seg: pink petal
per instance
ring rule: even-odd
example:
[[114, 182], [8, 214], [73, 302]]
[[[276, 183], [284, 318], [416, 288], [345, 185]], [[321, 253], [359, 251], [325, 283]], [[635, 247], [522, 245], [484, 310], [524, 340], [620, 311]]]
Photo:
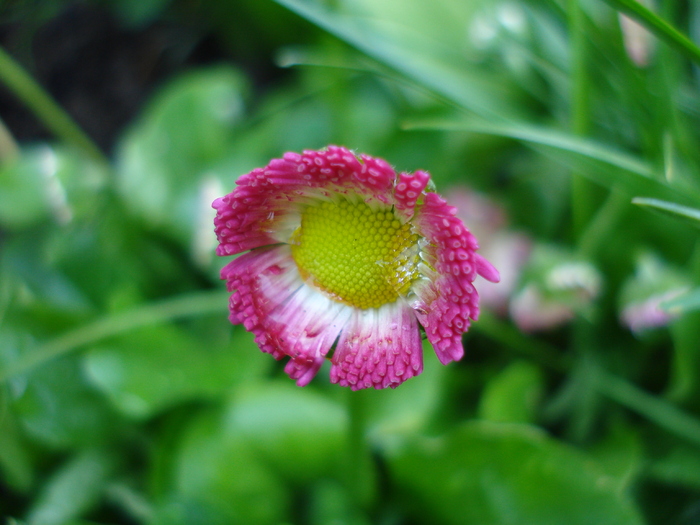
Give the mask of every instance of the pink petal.
[[409, 219], [413, 216], [415, 207], [420, 196], [430, 180], [430, 175], [424, 171], [417, 171], [412, 174], [403, 172], [399, 176], [394, 189], [394, 194], [395, 208], [405, 219]]
[[387, 304], [378, 309], [354, 310], [350, 324], [343, 331], [332, 359], [331, 382], [350, 387], [354, 390], [372, 387], [379, 389], [390, 387], [394, 388], [406, 380], [421, 373], [423, 369], [421, 340], [416, 318], [412, 310], [400, 301]]
[[484, 257], [477, 253], [475, 253], [474, 256], [477, 274], [489, 281], [493, 283], [497, 283], [500, 282], [500, 275], [497, 269], [488, 261]]
[[424, 259], [435, 271], [426, 268], [424, 272], [428, 277], [427, 281], [416, 283], [415, 290], [417, 298], [412, 305], [440, 361], [444, 364], [461, 359], [464, 353], [460, 336], [469, 329], [471, 319], [476, 320], [479, 312], [478, 295], [472, 284], [478, 272], [483, 271], [488, 277], [497, 278], [497, 271], [487, 262], [475, 253], [478, 243], [459, 218], [455, 216], [457, 210], [436, 194], [427, 192], [424, 203], [412, 222], [429, 242], [424, 251]]
[[300, 206], [304, 205], [310, 198], [326, 198], [332, 194], [360, 195], [367, 203], [380, 202], [392, 206], [391, 191], [397, 174], [386, 161], [365, 155], [358, 157], [348, 149], [336, 146], [330, 146], [322, 151], [306, 150], [303, 154], [287, 153], [282, 158], [274, 159], [264, 168], [258, 168], [239, 178], [236, 189], [229, 194], [214, 201], [212, 205], [217, 211], [215, 222], [215, 230], [219, 243], [217, 254], [221, 256], [233, 255], [251, 249], [287, 241], [299, 221]]
[[248, 252], [228, 264], [222, 271], [222, 278], [226, 280], [228, 289], [234, 292], [230, 301], [231, 323], [242, 324], [255, 335], [255, 340], [262, 351], [272, 354], [277, 360], [289, 355], [299, 364], [309, 363], [325, 356], [350, 318], [352, 308], [331, 300], [302, 281], [291, 255], [291, 249], [286, 244]]
[[285, 371], [291, 378], [296, 380], [297, 386], [302, 387], [307, 385], [315, 376], [325, 361], [325, 357], [320, 357], [310, 360], [302, 360], [290, 359], [285, 367]]

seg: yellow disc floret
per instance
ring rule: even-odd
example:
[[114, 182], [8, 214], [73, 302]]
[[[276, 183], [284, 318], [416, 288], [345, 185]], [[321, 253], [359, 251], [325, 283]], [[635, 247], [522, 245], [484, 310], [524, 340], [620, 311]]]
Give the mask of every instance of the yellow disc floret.
[[413, 232], [410, 223], [402, 224], [390, 209], [374, 210], [363, 202], [353, 202], [343, 199], [307, 207], [302, 214], [300, 227], [296, 229], [290, 240], [293, 256], [302, 277], [338, 301], [363, 309], [376, 308], [406, 295], [412, 283], [418, 276], [419, 251], [418, 246], [419, 236]]

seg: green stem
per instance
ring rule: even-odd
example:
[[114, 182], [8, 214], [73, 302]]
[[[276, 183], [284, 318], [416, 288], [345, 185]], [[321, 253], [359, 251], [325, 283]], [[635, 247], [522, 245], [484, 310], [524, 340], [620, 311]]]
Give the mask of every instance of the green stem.
[[227, 294], [218, 291], [195, 293], [151, 304], [125, 312], [111, 315], [66, 333], [30, 352], [23, 355], [16, 361], [0, 371], [0, 383], [20, 374], [25, 373], [36, 367], [79, 348], [106, 338], [117, 335], [144, 326], [188, 316], [197, 316], [222, 311], [226, 308]]
[[[589, 81], [587, 67], [587, 36], [585, 30], [585, 16], [578, 0], [569, 0], [569, 13], [571, 64], [571, 125], [574, 135], [584, 136], [588, 133], [590, 126]], [[591, 215], [594, 208], [591, 183], [579, 173], [573, 173], [571, 194], [574, 238], [578, 237], [584, 229]]]
[[590, 259], [598, 255], [598, 251], [604, 247], [606, 238], [620, 221], [621, 217], [629, 207], [630, 199], [620, 191], [612, 188], [604, 204], [596, 213], [580, 236], [578, 244], [578, 255], [586, 259]]
[[668, 22], [660, 17], [636, 0], [604, 0], [614, 8], [627, 14], [638, 21], [651, 32], [663, 41], [686, 55], [692, 60], [700, 64], [700, 48], [685, 35]]
[[82, 150], [92, 158], [101, 163], [108, 164], [108, 161], [102, 152], [74, 121], [32, 77], [28, 72], [7, 53], [4, 49], [0, 48], [0, 79], [43, 123], [49, 130], [62, 140]]

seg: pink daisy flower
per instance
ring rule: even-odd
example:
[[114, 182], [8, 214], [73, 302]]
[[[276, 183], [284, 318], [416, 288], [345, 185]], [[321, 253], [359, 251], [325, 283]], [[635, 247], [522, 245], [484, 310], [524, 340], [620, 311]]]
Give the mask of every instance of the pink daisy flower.
[[472, 284], [478, 274], [495, 283], [499, 278], [497, 270], [476, 252], [478, 243], [456, 215], [456, 209], [435, 193], [426, 190], [431, 176], [425, 171], [397, 174], [386, 161], [365, 155], [358, 156], [344, 147], [330, 146], [325, 150], [289, 153], [241, 177], [233, 192], [212, 202], [216, 210], [215, 229], [219, 241], [218, 256], [242, 254], [224, 267], [221, 274], [232, 294], [230, 301], [230, 320], [252, 332], [259, 347], [277, 359], [291, 358], [284, 369], [301, 387], [311, 382], [332, 348], [330, 381], [356, 389], [394, 387], [423, 371], [420, 323], [443, 365], [461, 358], [464, 353], [461, 337], [478, 315], [478, 295]]

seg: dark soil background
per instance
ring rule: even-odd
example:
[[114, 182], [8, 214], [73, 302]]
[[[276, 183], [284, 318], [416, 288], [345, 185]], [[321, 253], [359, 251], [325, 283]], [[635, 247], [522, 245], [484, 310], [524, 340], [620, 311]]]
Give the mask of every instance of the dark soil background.
[[[40, 8], [42, 2], [15, 2], [0, 8], [0, 44], [34, 76], [105, 152], [110, 153], [115, 140], [123, 129], [139, 112], [151, 93], [165, 79], [186, 69], [224, 60], [243, 68], [259, 92], [288, 73], [274, 66], [272, 47], [268, 38], [258, 32], [254, 13], [246, 12], [247, 3], [234, 1], [218, 10], [215, 2], [205, 10], [195, 2], [169, 5], [156, 19], [138, 25], [126, 22], [108, 6], [87, 2], [71, 2], [64, 5]], [[0, 116], [16, 139], [21, 142], [45, 139], [49, 136], [42, 124], [4, 88], [0, 85]], [[289, 15], [280, 10], [279, 14], [287, 28], [286, 35], [304, 35], [295, 30], [295, 23], [287, 24]], [[224, 35], [236, 34], [234, 39]]]

